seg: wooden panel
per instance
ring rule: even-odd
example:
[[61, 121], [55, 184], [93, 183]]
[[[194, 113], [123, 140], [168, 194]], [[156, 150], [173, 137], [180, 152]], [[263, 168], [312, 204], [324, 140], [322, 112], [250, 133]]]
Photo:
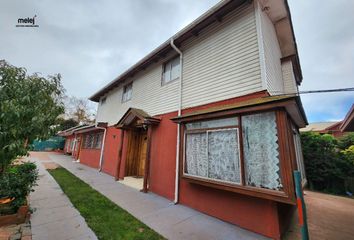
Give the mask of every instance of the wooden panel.
[[125, 176], [143, 176], [144, 174], [144, 166], [146, 155], [147, 139], [147, 135], [146, 131], [136, 130], [128, 130], [129, 134], [128, 139], [129, 137], [128, 144], [126, 161]]

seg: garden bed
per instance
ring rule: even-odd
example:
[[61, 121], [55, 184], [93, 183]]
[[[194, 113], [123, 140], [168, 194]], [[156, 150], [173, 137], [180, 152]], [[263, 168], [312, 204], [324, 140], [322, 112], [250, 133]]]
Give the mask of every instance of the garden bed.
[[[8, 225], [25, 223], [29, 218], [30, 214], [28, 205], [24, 205], [19, 207], [16, 213], [5, 215], [0, 215], [0, 227]], [[1, 204], [0, 207], [1, 209]]]

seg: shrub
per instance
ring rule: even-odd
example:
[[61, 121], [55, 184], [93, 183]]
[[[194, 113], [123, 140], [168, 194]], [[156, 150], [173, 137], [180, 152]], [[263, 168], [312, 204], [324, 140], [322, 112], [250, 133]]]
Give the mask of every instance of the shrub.
[[26, 199], [30, 192], [33, 191], [33, 188], [36, 184], [38, 177], [38, 172], [34, 163], [24, 163], [20, 165], [14, 165], [10, 166], [7, 170], [0, 175], [0, 198], [8, 197], [14, 199], [10, 204], [13, 211], [16, 212], [18, 208], [26, 202]]
[[339, 138], [338, 145], [339, 148], [343, 150], [348, 149], [349, 147], [354, 145], [354, 133], [349, 133], [343, 136], [344, 137]]
[[313, 190], [317, 190], [337, 194], [345, 194], [345, 182], [346, 178], [352, 175], [354, 171], [354, 165], [347, 159], [350, 158], [350, 154], [345, 154], [341, 151], [338, 151], [338, 142], [332, 135], [322, 135], [310, 132], [300, 134], [302, 143], [305, 166], [309, 188]]

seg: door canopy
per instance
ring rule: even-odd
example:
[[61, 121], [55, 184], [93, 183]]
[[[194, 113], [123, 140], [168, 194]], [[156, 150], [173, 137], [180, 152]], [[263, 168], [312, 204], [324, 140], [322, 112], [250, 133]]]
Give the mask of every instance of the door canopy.
[[145, 128], [149, 125], [155, 125], [159, 124], [160, 120], [160, 119], [152, 117], [144, 111], [140, 109], [134, 108], [129, 108], [127, 111], [118, 122], [115, 126], [120, 129], [141, 128]]

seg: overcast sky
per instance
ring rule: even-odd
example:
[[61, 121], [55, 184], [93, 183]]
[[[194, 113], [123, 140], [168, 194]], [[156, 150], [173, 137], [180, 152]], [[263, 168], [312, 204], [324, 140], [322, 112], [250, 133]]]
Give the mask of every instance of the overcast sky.
[[[67, 93], [79, 97], [88, 97], [98, 90], [208, 9], [215, 4], [218, 0], [143, 0], [71, 1], [67, 0], [55, 1], [33, 0], [2, 0], [0, 4], [0, 59], [4, 59], [16, 66], [26, 67], [29, 73], [41, 72], [44, 76], [61, 72]], [[315, 0], [289, 0], [304, 79], [299, 90], [311, 90], [354, 87], [354, 0], [325, 1]], [[354, 102], [354, 92], [303, 95], [302, 100], [309, 122], [341, 120]], [[16, 28], [17, 18], [32, 17], [37, 14], [36, 22], [39, 28]]]

